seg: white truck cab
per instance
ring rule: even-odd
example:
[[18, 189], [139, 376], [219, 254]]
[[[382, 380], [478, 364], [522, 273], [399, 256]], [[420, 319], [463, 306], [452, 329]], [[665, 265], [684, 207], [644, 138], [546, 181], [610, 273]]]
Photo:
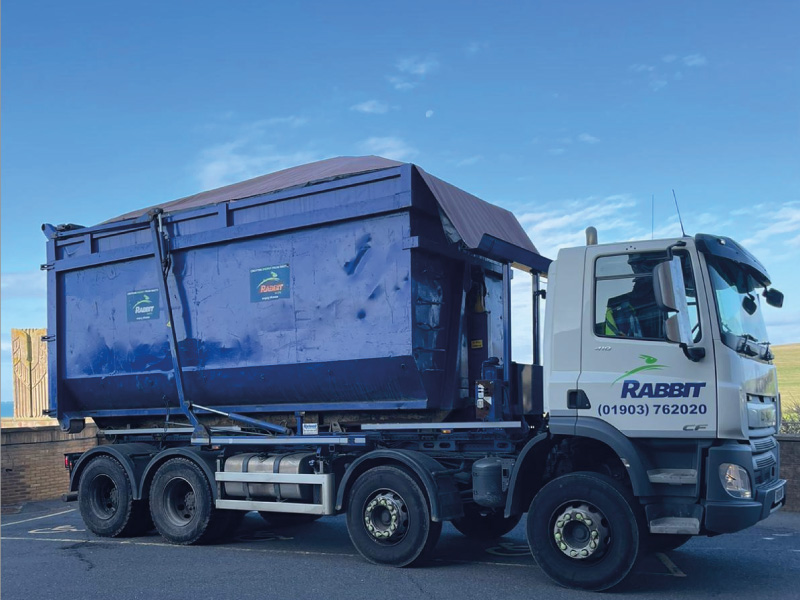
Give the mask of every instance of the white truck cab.
[[695, 237], [586, 246], [561, 250], [549, 269], [544, 342], [544, 396], [552, 433], [594, 439], [614, 448], [628, 472], [635, 494], [644, 505], [651, 533], [689, 535], [731, 532], [750, 526], [784, 504], [785, 481], [779, 479], [779, 454], [775, 439], [780, 415], [776, 373], [762, 316], [761, 302], [780, 306], [783, 294], [771, 288], [766, 269], [750, 254], [730, 238], [700, 234]]

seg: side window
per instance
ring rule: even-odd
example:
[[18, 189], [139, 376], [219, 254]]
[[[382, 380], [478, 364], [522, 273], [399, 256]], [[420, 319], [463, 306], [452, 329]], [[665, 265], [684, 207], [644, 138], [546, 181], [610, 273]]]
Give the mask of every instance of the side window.
[[[596, 288], [595, 293], [595, 334], [604, 337], [618, 337], [653, 340], [666, 340], [664, 328], [664, 314], [657, 306], [653, 289], [652, 271], [655, 266], [664, 259], [664, 253], [634, 253], [597, 258], [595, 265]], [[682, 260], [692, 329], [696, 342], [700, 336], [696, 290], [690, 261], [686, 253], [676, 253]]]

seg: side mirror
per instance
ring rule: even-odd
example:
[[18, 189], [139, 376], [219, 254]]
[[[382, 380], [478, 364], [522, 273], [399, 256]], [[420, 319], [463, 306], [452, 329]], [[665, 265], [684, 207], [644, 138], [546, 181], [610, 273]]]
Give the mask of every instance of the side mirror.
[[670, 260], [660, 263], [653, 269], [653, 283], [656, 302], [659, 308], [668, 313], [676, 313], [668, 317], [665, 322], [667, 339], [673, 343], [690, 344], [692, 340], [687, 301], [685, 293], [685, 286], [681, 264], [679, 257], [674, 257]]
[[767, 303], [771, 306], [779, 308], [783, 306], [784, 295], [783, 293], [773, 288], [769, 288], [764, 290], [763, 295]]

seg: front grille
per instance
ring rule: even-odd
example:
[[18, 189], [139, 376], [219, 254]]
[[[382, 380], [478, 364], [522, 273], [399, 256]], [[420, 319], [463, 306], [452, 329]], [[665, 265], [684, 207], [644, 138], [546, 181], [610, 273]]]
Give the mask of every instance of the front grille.
[[750, 441], [753, 454], [753, 470], [755, 478], [754, 485], [759, 486], [770, 483], [778, 478], [778, 445], [774, 437], [757, 438]]
[[766, 438], [751, 440], [751, 444], [753, 449], [753, 453], [756, 454], [764, 452], [771, 450], [776, 447], [777, 443], [775, 439], [771, 437]]
[[763, 456], [755, 459], [756, 468], [759, 470], [765, 469], [772, 466], [776, 464], [776, 458], [771, 454]]

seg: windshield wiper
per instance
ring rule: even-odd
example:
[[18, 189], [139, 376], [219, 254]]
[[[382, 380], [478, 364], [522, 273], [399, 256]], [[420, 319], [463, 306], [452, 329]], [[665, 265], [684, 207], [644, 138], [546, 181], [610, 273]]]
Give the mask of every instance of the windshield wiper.
[[750, 334], [744, 333], [739, 336], [740, 341], [737, 348], [737, 352], [743, 353], [748, 356], [758, 356], [758, 352], [752, 348], [749, 342], [754, 342], [758, 343], [758, 340]]
[[[770, 342], [764, 341], [760, 341], [756, 338], [748, 333], [746, 333], [739, 335], [740, 342], [736, 351], [742, 353], [748, 356], [757, 356], [763, 360], [769, 361], [773, 360], [774, 356], [770, 350]], [[761, 353], [753, 349], [752, 344], [754, 344], [764, 349]]]

